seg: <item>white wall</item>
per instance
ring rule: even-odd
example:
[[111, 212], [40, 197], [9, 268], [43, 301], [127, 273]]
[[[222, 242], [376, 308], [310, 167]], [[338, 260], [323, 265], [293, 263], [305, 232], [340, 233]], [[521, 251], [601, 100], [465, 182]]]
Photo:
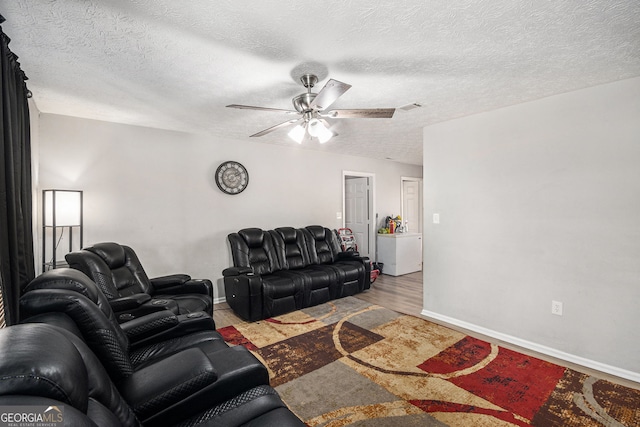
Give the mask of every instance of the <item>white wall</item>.
[[[640, 381], [640, 155], [640, 77], [455, 120], [424, 128], [425, 234], [424, 313], [494, 332], [570, 356], [577, 356], [576, 361], [604, 365], [605, 370]], [[551, 300], [564, 302], [564, 315], [560, 317], [551, 314]], [[432, 224], [432, 213], [440, 213], [440, 224]]]
[[[336, 219], [336, 213], [342, 210], [342, 170], [376, 173], [377, 209], [382, 217], [400, 211], [400, 176], [422, 176], [422, 167], [350, 156], [333, 156], [323, 152], [270, 145], [254, 141], [223, 140], [202, 136], [47, 114], [40, 116], [40, 172], [39, 188], [80, 189], [84, 191], [85, 246], [102, 241], [114, 241], [133, 246], [150, 276], [181, 272], [189, 273], [194, 277], [209, 278], [216, 283], [215, 298], [224, 296], [221, 271], [232, 264], [226, 237], [228, 233], [247, 227], [275, 228], [281, 226], [299, 227], [314, 224], [337, 228], [343, 223]], [[225, 195], [217, 188], [213, 176], [218, 165], [225, 160], [237, 160], [247, 167], [250, 177], [248, 188], [238, 196]]]

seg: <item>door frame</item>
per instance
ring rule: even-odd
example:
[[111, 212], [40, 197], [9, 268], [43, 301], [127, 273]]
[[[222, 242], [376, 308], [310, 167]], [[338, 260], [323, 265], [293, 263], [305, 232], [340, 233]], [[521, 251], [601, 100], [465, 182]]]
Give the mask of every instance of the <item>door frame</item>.
[[401, 176], [401, 185], [400, 189], [401, 203], [401, 215], [403, 219], [405, 218], [404, 207], [404, 182], [408, 181], [419, 182], [419, 193], [420, 197], [419, 210], [420, 234], [424, 232], [423, 206], [423, 178], [415, 177], [411, 177]]
[[345, 227], [346, 215], [346, 192], [345, 190], [347, 177], [365, 177], [369, 179], [368, 193], [369, 199], [369, 217], [370, 221], [369, 228], [369, 254], [371, 259], [375, 261], [376, 247], [376, 235], [377, 219], [375, 214], [376, 210], [375, 208], [376, 204], [375, 193], [376, 195], [375, 186], [375, 173], [349, 171], [343, 170], [341, 183], [342, 185], [342, 227]]

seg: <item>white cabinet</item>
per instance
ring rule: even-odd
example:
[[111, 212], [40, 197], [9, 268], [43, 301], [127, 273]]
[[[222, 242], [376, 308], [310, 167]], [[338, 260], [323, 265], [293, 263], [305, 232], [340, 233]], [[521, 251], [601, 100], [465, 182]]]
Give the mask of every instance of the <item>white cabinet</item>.
[[383, 274], [397, 276], [422, 270], [422, 235], [418, 233], [398, 233], [394, 234], [377, 234], [377, 261], [384, 263], [383, 270]]

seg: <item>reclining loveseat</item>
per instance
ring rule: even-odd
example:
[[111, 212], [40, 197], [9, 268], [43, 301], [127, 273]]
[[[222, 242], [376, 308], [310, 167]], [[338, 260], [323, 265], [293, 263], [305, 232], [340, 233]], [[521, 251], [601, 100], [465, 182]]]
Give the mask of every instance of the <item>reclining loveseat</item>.
[[283, 227], [267, 231], [257, 228], [247, 228], [228, 235], [234, 266], [223, 271], [226, 300], [235, 313], [245, 320], [252, 321], [268, 318], [362, 292], [370, 288], [371, 265], [368, 257], [362, 257], [355, 251], [342, 251], [336, 234], [330, 229], [317, 225], [301, 228]]
[[131, 247], [113, 242], [102, 242], [64, 256], [70, 267], [81, 271], [95, 282], [109, 301], [114, 311], [117, 312], [119, 321], [123, 322], [158, 310], [170, 310], [177, 314], [184, 314], [203, 311], [212, 316], [213, 304], [213, 285], [209, 279], [192, 279], [188, 274], [174, 274], [152, 278], [148, 277], [136, 253]]
[[270, 387], [267, 368], [243, 346], [229, 347], [214, 329], [213, 321], [204, 312], [176, 315], [168, 311], [157, 312], [120, 324], [102, 292], [86, 275], [74, 269], [57, 269], [43, 273], [26, 286], [19, 301], [22, 324], [5, 328], [0, 335], [0, 404], [27, 404], [63, 407], [66, 425], [109, 426], [298, 426], [305, 426], [283, 403], [274, 389]]
[[[43, 420], [38, 425], [47, 425], [99, 427], [179, 426], [202, 427], [255, 427], [259, 426], [298, 427], [306, 426], [284, 404], [274, 389], [267, 385], [253, 387], [219, 404], [212, 403], [199, 410], [195, 405], [175, 409], [167, 396], [160, 396], [168, 416], [142, 421], [139, 416], [145, 408], [134, 410], [130, 401], [122, 396], [127, 390], [118, 389], [94, 355], [82, 340], [68, 330], [42, 323], [13, 325], [0, 330], [0, 406], [6, 409], [17, 408], [18, 412], [5, 412], [6, 420], [14, 425], [34, 425], [33, 419]], [[210, 375], [215, 375], [207, 361], [200, 358], [200, 365], [192, 366], [192, 372], [198, 369]], [[192, 384], [187, 384], [180, 392], [184, 393], [197, 388]], [[146, 381], [157, 384], [163, 381], [157, 375]], [[197, 353], [192, 355], [191, 362], [198, 362]]]

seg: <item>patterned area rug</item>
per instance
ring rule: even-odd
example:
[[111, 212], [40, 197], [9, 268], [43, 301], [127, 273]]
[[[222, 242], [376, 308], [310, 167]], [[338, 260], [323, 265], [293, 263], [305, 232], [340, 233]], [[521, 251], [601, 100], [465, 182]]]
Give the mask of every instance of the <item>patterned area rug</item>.
[[488, 343], [416, 317], [401, 314], [350, 297], [259, 322], [238, 324], [218, 329], [230, 344], [247, 346], [269, 369], [272, 384], [289, 407], [309, 426], [520, 426], [640, 426], [640, 391], [628, 388]]

